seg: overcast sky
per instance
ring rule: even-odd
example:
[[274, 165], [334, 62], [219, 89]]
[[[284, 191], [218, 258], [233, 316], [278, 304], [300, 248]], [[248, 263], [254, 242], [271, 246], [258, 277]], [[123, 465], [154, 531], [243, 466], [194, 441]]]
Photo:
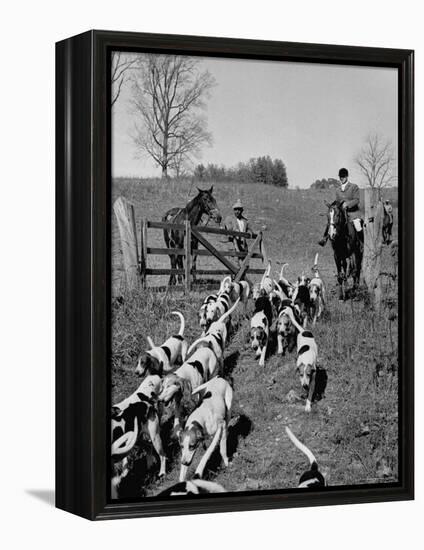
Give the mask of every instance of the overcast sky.
[[[336, 177], [339, 167], [344, 166], [350, 170], [351, 180], [363, 186], [365, 182], [352, 161], [369, 133], [377, 132], [393, 143], [396, 153], [397, 143], [397, 73], [395, 69], [281, 62], [203, 58], [200, 67], [211, 72], [217, 83], [207, 104], [208, 127], [213, 136], [213, 146], [205, 148], [198, 162], [222, 164], [232, 166], [253, 157], [265, 155], [282, 159], [286, 165], [290, 187], [308, 187], [316, 179]], [[129, 110], [130, 87], [126, 86], [114, 107], [112, 130], [112, 176], [160, 176], [160, 171], [148, 158], [136, 159], [136, 152], [130, 136], [134, 123], [134, 115]]]

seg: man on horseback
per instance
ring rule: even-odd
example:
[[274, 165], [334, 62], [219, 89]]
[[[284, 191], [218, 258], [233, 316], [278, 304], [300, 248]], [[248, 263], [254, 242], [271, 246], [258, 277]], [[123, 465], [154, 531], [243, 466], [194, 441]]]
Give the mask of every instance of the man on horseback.
[[[363, 232], [363, 223], [360, 210], [360, 195], [358, 186], [355, 184], [350, 182], [348, 178], [348, 170], [345, 168], [340, 168], [339, 173], [340, 187], [337, 188], [336, 193], [336, 201], [340, 203], [346, 214], [346, 217], [348, 221], [347, 226], [349, 236], [352, 242], [358, 237], [362, 244], [364, 239]], [[327, 223], [323, 237], [318, 243], [320, 246], [324, 246], [328, 239], [329, 224]]]

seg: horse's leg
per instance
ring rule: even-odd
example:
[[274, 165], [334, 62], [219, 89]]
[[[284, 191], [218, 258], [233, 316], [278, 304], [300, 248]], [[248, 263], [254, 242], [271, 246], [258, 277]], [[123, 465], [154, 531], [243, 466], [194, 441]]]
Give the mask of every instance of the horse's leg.
[[[184, 267], [183, 256], [177, 256], [177, 265], [178, 269], [183, 270], [184, 270]], [[180, 274], [178, 276], [178, 282], [181, 284], [183, 284], [184, 279], [184, 275]]]
[[[177, 265], [176, 264], [176, 256], [174, 255], [170, 255], [171, 269], [176, 269]], [[171, 274], [170, 277], [169, 281], [169, 285], [172, 286], [176, 284], [176, 278], [175, 274]]]
[[343, 279], [342, 268], [342, 264], [335, 251], [334, 253], [334, 257], [336, 265], [337, 273], [337, 277], [339, 293], [339, 301], [343, 301], [344, 299]]
[[196, 269], [197, 255], [196, 253], [198, 249], [198, 243], [197, 239], [193, 239], [192, 244], [192, 281], [195, 282], [196, 278]]
[[[178, 242], [176, 246], [178, 248], [184, 248], [184, 233], [182, 232], [178, 232]], [[183, 271], [184, 271], [184, 265], [183, 256], [179, 255], [176, 258], [176, 260], [177, 268]], [[178, 282], [183, 285], [184, 279], [184, 275], [180, 274], [176, 277], [178, 277]]]

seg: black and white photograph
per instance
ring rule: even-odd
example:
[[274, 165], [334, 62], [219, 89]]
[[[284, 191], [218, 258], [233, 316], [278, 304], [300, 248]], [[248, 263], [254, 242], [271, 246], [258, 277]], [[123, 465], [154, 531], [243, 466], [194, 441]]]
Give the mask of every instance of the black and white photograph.
[[398, 483], [398, 403], [398, 72], [397, 68], [187, 56], [113, 50], [110, 63], [112, 213], [111, 218], [111, 414], [110, 499], [137, 499], [214, 493], [370, 486]]

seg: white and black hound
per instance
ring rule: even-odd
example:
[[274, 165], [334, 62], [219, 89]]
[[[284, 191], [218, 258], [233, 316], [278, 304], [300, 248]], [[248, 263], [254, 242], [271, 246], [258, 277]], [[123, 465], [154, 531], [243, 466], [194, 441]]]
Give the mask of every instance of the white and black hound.
[[310, 314], [311, 303], [309, 290], [310, 278], [306, 277], [303, 272], [302, 274], [298, 279], [297, 284], [292, 296], [292, 300], [294, 305], [296, 306], [302, 321], [303, 328], [305, 328]]
[[231, 299], [228, 291], [223, 291], [218, 294], [217, 300], [215, 302], [211, 302], [207, 305], [205, 313], [206, 323], [206, 330], [203, 335], [207, 333], [211, 324], [219, 319], [223, 315], [228, 311], [231, 305]]
[[299, 375], [301, 384], [303, 389], [308, 392], [306, 400], [305, 411], [309, 413], [311, 410], [311, 405], [315, 391], [317, 364], [317, 358], [318, 352], [316, 342], [311, 332], [303, 329], [303, 327], [296, 321], [293, 311], [288, 307], [286, 312], [289, 316], [293, 324], [299, 332], [297, 338], [297, 357], [296, 370]]
[[291, 299], [295, 290], [296, 286], [289, 282], [287, 278], [285, 278], [284, 273], [284, 269], [290, 264], [284, 263], [281, 268], [278, 282], [274, 281], [275, 284], [278, 288], [283, 294], [284, 298]]
[[259, 366], [263, 367], [265, 364], [265, 359], [269, 338], [270, 329], [272, 322], [272, 308], [271, 303], [268, 298], [264, 296], [260, 296], [255, 302], [255, 311], [250, 324], [250, 335], [251, 347], [255, 352], [257, 357], [259, 357]]
[[192, 391], [218, 374], [219, 366], [218, 360], [214, 352], [209, 347], [204, 347], [196, 350], [185, 363], [174, 372], [165, 376], [162, 382], [162, 385], [158, 400], [167, 404], [174, 400], [175, 406], [174, 430], [177, 434], [181, 424], [181, 401], [185, 394], [191, 395]]
[[159, 497], [174, 496], [197, 495], [227, 492], [220, 484], [213, 482], [196, 478], [191, 479], [193, 480], [182, 481], [175, 484], [156, 495]]
[[223, 368], [223, 360], [224, 350], [228, 336], [227, 323], [226, 325], [227, 320], [236, 308], [239, 302], [238, 298], [233, 306], [216, 321], [213, 322], [209, 327], [205, 335], [201, 337], [191, 344], [187, 352], [187, 356], [200, 345], [204, 347], [210, 347], [214, 352], [219, 362], [220, 368]]
[[310, 463], [310, 469], [301, 474], [299, 481], [298, 488], [322, 487], [327, 485], [324, 477], [320, 471], [319, 473], [318, 465], [314, 455], [305, 445], [300, 442], [288, 427], [285, 428], [287, 434], [290, 439], [298, 449], [302, 451], [307, 457]]
[[268, 265], [263, 275], [260, 283], [256, 283], [253, 287], [252, 296], [253, 300], [257, 300], [261, 296], [269, 296], [273, 289], [273, 280], [270, 275], [271, 271], [271, 261], [268, 261]]
[[187, 351], [187, 343], [183, 335], [184, 333], [185, 323], [183, 315], [177, 311], [170, 312], [180, 317], [181, 323], [179, 333], [170, 337], [160, 346], [155, 346], [152, 340], [148, 335], [147, 339], [152, 349], [143, 352], [139, 357], [135, 371], [138, 375], [142, 376], [147, 372], [153, 374], [157, 374], [161, 375], [168, 372], [173, 369], [177, 362], [183, 363], [185, 359]]
[[208, 437], [213, 437], [212, 441], [196, 468], [195, 475], [201, 478], [205, 467], [213, 452], [219, 443], [221, 456], [226, 467], [229, 463], [227, 453], [227, 430], [231, 412], [233, 391], [229, 383], [221, 377], [216, 377], [196, 389], [193, 393], [201, 396], [201, 403], [188, 418], [184, 430], [180, 432], [181, 458], [180, 482], [186, 479], [187, 471], [200, 444]]
[[117, 498], [119, 486], [122, 480], [128, 473], [128, 461], [127, 456], [134, 447], [142, 430], [147, 432], [160, 460], [160, 477], [166, 474], [166, 459], [160, 434], [160, 423], [154, 400], [160, 388], [161, 380], [158, 375], [148, 375], [132, 395], [112, 407], [111, 418], [111, 436], [112, 446], [111, 450], [112, 462], [112, 473], [111, 488], [112, 498]]
[[204, 300], [201, 307], [200, 306], [199, 317], [199, 323], [201, 328], [203, 332], [203, 334], [205, 334], [208, 327], [207, 313], [209, 308], [209, 304], [211, 304], [215, 303], [218, 297], [218, 294], [209, 294]]
[[315, 325], [316, 321], [320, 318], [325, 309], [326, 301], [325, 292], [325, 288], [324, 283], [320, 275], [318, 268], [318, 252], [315, 257], [314, 265], [312, 269], [313, 273], [313, 277], [310, 282], [309, 286], [310, 300], [310, 317], [312, 320], [312, 324]]
[[287, 307], [292, 311], [295, 317], [299, 314], [290, 300], [286, 299], [281, 302], [281, 308], [278, 314], [276, 325], [277, 339], [277, 355], [285, 355], [286, 349], [291, 353], [296, 345], [297, 335], [298, 331], [291, 321], [291, 317], [287, 311]]
[[236, 282], [231, 279], [231, 276], [226, 276], [221, 283], [220, 292], [226, 292], [229, 296], [232, 304], [240, 297], [240, 301], [244, 306], [244, 311], [246, 308], [250, 292], [250, 287], [248, 282], [244, 281]]

